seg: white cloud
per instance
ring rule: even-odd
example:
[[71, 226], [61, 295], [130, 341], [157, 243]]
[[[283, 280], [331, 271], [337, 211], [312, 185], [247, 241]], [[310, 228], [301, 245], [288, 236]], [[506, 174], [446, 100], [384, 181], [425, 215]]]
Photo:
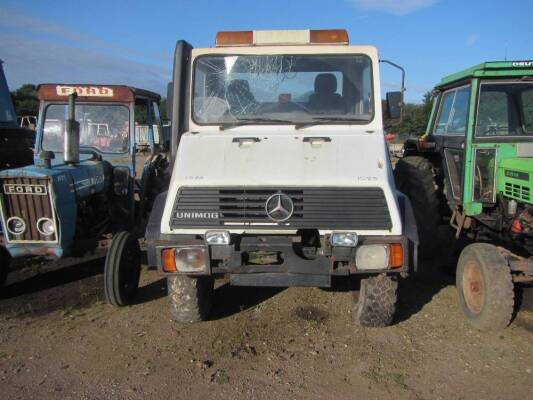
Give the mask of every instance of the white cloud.
[[349, 3], [360, 9], [372, 11], [379, 11], [389, 13], [396, 15], [402, 16], [433, 5], [439, 1], [437, 0], [348, 0]]
[[465, 42], [466, 46], [470, 46], [468, 47], [475, 45], [478, 41], [479, 39], [479, 35], [477, 34], [472, 34], [468, 36]]

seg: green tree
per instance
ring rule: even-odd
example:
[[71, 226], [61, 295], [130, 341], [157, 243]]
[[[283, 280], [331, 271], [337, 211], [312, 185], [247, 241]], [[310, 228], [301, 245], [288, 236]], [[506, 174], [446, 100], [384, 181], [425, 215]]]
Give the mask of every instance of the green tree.
[[402, 122], [398, 124], [398, 121], [385, 119], [384, 123], [388, 133], [393, 133], [398, 135], [398, 140], [402, 140], [408, 136], [419, 136], [425, 133], [426, 127], [430, 116], [432, 105], [432, 91], [425, 93], [421, 104], [417, 104], [409, 103], [405, 104], [403, 118]]
[[18, 116], [30, 115], [37, 116], [39, 108], [39, 102], [37, 94], [37, 89], [35, 85], [31, 84], [24, 84], [19, 88], [11, 93], [16, 112]]

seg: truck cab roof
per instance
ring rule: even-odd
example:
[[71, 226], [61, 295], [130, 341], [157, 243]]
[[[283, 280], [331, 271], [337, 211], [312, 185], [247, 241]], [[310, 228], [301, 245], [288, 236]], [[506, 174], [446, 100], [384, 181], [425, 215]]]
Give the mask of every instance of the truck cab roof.
[[436, 87], [438, 90], [472, 78], [487, 78], [510, 77], [520, 77], [533, 75], [533, 61], [529, 60], [530, 61], [494, 61], [481, 63], [453, 74], [444, 77]]

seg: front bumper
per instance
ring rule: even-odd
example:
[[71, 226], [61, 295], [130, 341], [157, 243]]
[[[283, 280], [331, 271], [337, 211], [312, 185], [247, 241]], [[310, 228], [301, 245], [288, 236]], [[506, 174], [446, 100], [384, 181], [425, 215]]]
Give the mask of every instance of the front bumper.
[[[197, 235], [162, 235], [156, 240], [147, 240], [148, 261], [151, 266], [156, 266], [162, 275], [186, 274], [191, 275], [211, 275], [218, 276], [229, 275], [231, 284], [246, 286], [306, 286], [331, 287], [331, 276], [347, 276], [352, 274], [409, 273], [409, 265], [413, 265], [412, 255], [413, 244], [404, 236], [361, 236], [357, 247], [332, 247], [329, 243], [329, 236], [320, 237], [320, 242], [313, 245], [305, 244], [305, 238], [298, 235], [232, 235], [230, 245], [207, 245], [202, 237]], [[360, 246], [374, 244], [394, 244], [401, 244], [403, 251], [403, 265], [389, 268], [367, 270], [359, 268], [355, 261], [355, 251]], [[164, 250], [170, 248], [200, 248], [204, 250], [206, 260], [204, 268], [197, 272], [167, 272], [163, 267], [162, 255]]]

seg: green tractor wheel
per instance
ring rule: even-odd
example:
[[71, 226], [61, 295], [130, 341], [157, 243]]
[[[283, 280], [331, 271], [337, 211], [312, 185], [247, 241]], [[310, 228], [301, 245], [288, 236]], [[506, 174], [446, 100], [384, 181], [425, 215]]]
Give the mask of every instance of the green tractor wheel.
[[510, 269], [505, 259], [494, 245], [483, 243], [475, 243], [465, 247], [459, 258], [456, 276], [456, 286], [458, 291], [460, 307], [468, 320], [477, 329], [485, 331], [502, 329], [509, 325], [513, 315], [514, 307], [514, 286]]
[[106, 257], [104, 276], [104, 287], [106, 300], [111, 304], [115, 306], [123, 306], [131, 304], [132, 301], [137, 292], [140, 277], [141, 265], [141, 253], [138, 241], [135, 236], [128, 232], [120, 232], [114, 236], [113, 240]]

